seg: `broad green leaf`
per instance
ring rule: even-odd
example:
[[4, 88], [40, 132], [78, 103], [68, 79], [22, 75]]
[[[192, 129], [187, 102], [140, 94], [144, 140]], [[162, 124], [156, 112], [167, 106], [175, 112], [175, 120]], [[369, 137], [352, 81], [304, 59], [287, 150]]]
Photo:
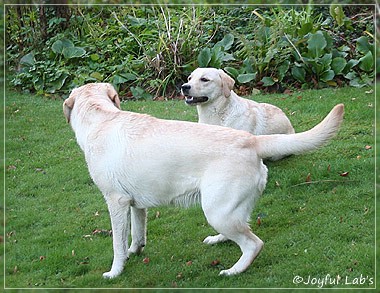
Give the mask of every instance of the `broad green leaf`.
[[252, 63], [249, 59], [245, 59], [243, 62], [243, 66], [242, 67], [246, 73], [254, 73], [255, 71], [252, 65]]
[[20, 59], [20, 65], [29, 67], [34, 65], [35, 64], [35, 60], [34, 55], [33, 53], [29, 53], [25, 55]]
[[67, 47], [69, 48], [64, 48], [62, 54], [63, 52], [64, 57], [68, 59], [79, 57], [82, 57], [86, 52], [83, 48], [79, 47]]
[[357, 51], [364, 55], [368, 53], [369, 51], [373, 52], [373, 44], [369, 44], [368, 39], [369, 38], [365, 36], [361, 36], [361, 37], [357, 39], [356, 48]]
[[113, 76], [113, 78], [112, 83], [117, 85], [118, 84], [124, 83], [128, 81], [135, 80], [136, 80], [136, 76], [134, 74], [130, 73], [125, 73], [121, 74], [117, 74]]
[[305, 77], [306, 73], [304, 69], [301, 67], [292, 67], [291, 72], [293, 77], [297, 79], [297, 80], [301, 82], [305, 82]]
[[333, 79], [335, 75], [333, 70], [327, 70], [329, 71], [325, 71], [320, 77], [321, 80], [325, 82], [329, 81]]
[[120, 73], [119, 75], [126, 79], [130, 81], [135, 80], [137, 79], [136, 75], [132, 73], [127, 72], [125, 73]]
[[289, 69], [290, 62], [289, 60], [285, 60], [278, 68], [278, 75], [279, 81], [283, 81], [282, 80], [285, 76], [286, 72], [287, 73]]
[[311, 32], [313, 28], [313, 24], [311, 23], [306, 23], [301, 26], [301, 27], [298, 31], [298, 36], [302, 37]]
[[320, 62], [323, 66], [324, 68], [325, 69], [329, 68], [332, 61], [332, 55], [333, 54], [329, 53], [324, 55], [320, 58]]
[[359, 59], [359, 68], [367, 72], [369, 72], [373, 70], [374, 66], [374, 59], [371, 51], [368, 51], [366, 54], [366, 55]]
[[332, 50], [332, 54], [333, 58], [340, 57], [345, 58], [348, 54], [347, 52], [335, 49], [334, 47]]
[[309, 51], [311, 55], [311, 57], [315, 58], [320, 57], [322, 53], [324, 48], [326, 47], [327, 43], [324, 36], [323, 35], [319, 30], [317, 33], [311, 35], [307, 42], [308, 46], [307, 46]]
[[367, 84], [366, 82], [362, 82], [364, 81], [359, 77], [357, 77], [355, 78], [351, 80], [350, 79], [349, 85], [354, 87], [359, 88], [366, 86]]
[[268, 63], [274, 58], [275, 58], [278, 53], [278, 50], [275, 48], [269, 48], [264, 59], [264, 63]]
[[237, 77], [237, 81], [240, 83], [246, 83], [251, 81], [256, 78], [256, 73], [247, 73], [245, 74], [239, 74]]
[[232, 67], [225, 67], [224, 70], [235, 79], [237, 79], [238, 75], [239, 75], [239, 71], [236, 69]]
[[132, 94], [134, 98], [139, 100], [141, 99], [145, 100], [146, 99], [151, 99], [153, 97], [150, 93], [146, 92], [143, 88], [139, 87], [131, 87], [130, 89]]
[[97, 80], [102, 81], [103, 79], [102, 73], [101, 75], [99, 72], [92, 72], [90, 75], [90, 77], [97, 79]]
[[66, 48], [74, 47], [74, 45], [70, 40], [66, 39], [60, 39], [62, 40], [58, 40], [53, 43], [52, 48], [53, 52], [57, 54], [63, 54], [63, 50]]
[[357, 76], [357, 74], [353, 71], [350, 72], [344, 75], [345, 78], [351, 80], [355, 79]]
[[235, 59], [232, 54], [226, 53], [224, 53], [219, 59], [223, 62], [235, 60]]
[[49, 91], [50, 93], [54, 93], [56, 90], [60, 90], [64, 84], [69, 74], [63, 73], [60, 77], [53, 81], [49, 83]]
[[220, 68], [221, 66], [223, 57], [225, 53], [222, 51], [221, 47], [213, 47], [211, 51], [211, 59], [209, 63], [209, 66], [216, 68]]
[[200, 51], [200, 52], [197, 59], [199, 68], [200, 67], [207, 67], [209, 64], [211, 60], [211, 52], [209, 48], [205, 48]]
[[340, 57], [337, 57], [332, 60], [331, 67], [334, 72], [336, 75], [342, 73], [343, 70], [347, 64], [346, 60], [344, 58]]
[[276, 82], [270, 77], [263, 77], [261, 81], [263, 82], [263, 86], [270, 86], [274, 84]]
[[355, 66], [359, 63], [359, 60], [352, 59], [348, 61], [343, 71], [343, 73], [347, 73]]
[[128, 80], [123, 77], [119, 75], [115, 75], [114, 77], [113, 75], [112, 83], [115, 85], [121, 84], [128, 81]]
[[231, 34], [227, 34], [222, 40], [216, 43], [214, 47], [223, 47], [224, 49], [224, 51], [228, 51], [232, 46], [234, 41], [234, 36]]

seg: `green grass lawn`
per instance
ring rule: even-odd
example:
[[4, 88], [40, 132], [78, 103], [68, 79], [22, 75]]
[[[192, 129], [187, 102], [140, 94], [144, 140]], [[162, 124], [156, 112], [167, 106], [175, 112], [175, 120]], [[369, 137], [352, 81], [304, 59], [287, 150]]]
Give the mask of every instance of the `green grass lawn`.
[[[5, 201], [5, 288], [271, 288], [374, 288], [375, 279], [375, 94], [365, 89], [343, 88], [301, 92], [290, 95], [256, 95], [253, 99], [278, 105], [287, 113], [297, 132], [307, 130], [316, 124], [338, 103], [345, 103], [345, 118], [341, 131], [328, 145], [312, 153], [290, 157], [280, 161], [268, 163], [269, 173], [266, 190], [257, 203], [252, 215], [252, 229], [265, 243], [263, 251], [246, 272], [235, 277], [219, 277], [219, 271], [234, 264], [240, 255], [239, 247], [231, 242], [208, 246], [202, 243], [203, 238], [215, 232], [207, 223], [199, 206], [186, 209], [171, 207], [160, 207], [149, 210], [147, 246], [141, 256], [132, 256], [120, 277], [110, 280], [102, 279], [102, 273], [109, 270], [112, 260], [112, 240], [107, 231], [111, 229], [107, 208], [102, 196], [89, 176], [82, 152], [77, 145], [71, 128], [65, 121], [62, 111], [62, 101], [12, 92], [6, 94], [5, 110], [6, 124]], [[150, 101], [129, 101], [122, 104], [122, 109], [151, 114], [160, 118], [197, 121], [196, 108], [186, 106], [183, 101], [154, 102]], [[257, 216], [261, 216], [261, 226], [257, 221]], [[308, 177], [312, 183], [305, 184]]]

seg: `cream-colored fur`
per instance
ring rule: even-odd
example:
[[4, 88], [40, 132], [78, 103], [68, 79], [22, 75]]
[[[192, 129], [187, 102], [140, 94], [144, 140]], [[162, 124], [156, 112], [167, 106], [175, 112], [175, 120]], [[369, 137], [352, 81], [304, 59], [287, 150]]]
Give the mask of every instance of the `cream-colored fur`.
[[[146, 244], [146, 208], [162, 205], [186, 205], [199, 202], [209, 223], [220, 235], [207, 237], [204, 242], [211, 244], [229, 239], [238, 244], [242, 252], [240, 259], [230, 268], [220, 271], [221, 275], [233, 275], [245, 271], [262, 249], [263, 241], [252, 232], [248, 224], [255, 200], [262, 194], [267, 180], [267, 169], [261, 160], [266, 157], [299, 153], [312, 150], [320, 146], [335, 135], [343, 118], [343, 105], [337, 105], [321, 123], [309, 131], [292, 135], [254, 136], [247, 132], [218, 126], [179, 121], [162, 120], [150, 116], [120, 110], [120, 100], [112, 85], [103, 83], [85, 85], [73, 91], [63, 105], [64, 114], [74, 130], [77, 141], [84, 153], [90, 175], [103, 194], [108, 206], [112, 223], [114, 256], [111, 270], [102, 275], [107, 278], [117, 277], [122, 271], [129, 254], [141, 252]], [[131, 246], [128, 242], [131, 226]]]
[[[186, 84], [182, 84], [182, 94], [185, 96], [187, 105], [196, 105], [199, 119], [198, 122], [208, 124], [219, 125], [247, 131], [255, 135], [282, 134], [293, 134], [294, 130], [289, 120], [283, 111], [279, 108], [273, 105], [266, 103], [260, 103], [239, 97], [233, 90], [235, 81], [221, 69], [209, 68], [198, 68], [191, 73]], [[270, 159], [275, 160], [280, 159], [280, 157]]]

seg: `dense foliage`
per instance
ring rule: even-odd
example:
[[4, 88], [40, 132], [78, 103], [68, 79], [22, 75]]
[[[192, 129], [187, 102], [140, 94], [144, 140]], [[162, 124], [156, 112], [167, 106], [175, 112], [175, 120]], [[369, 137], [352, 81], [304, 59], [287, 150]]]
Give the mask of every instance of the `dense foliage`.
[[6, 64], [11, 85], [22, 90], [49, 95], [66, 95], [73, 88], [88, 82], [102, 81], [113, 83], [124, 97], [144, 98], [173, 97], [177, 95], [179, 87], [186, 79], [189, 73], [198, 66], [221, 67], [234, 77], [240, 87], [247, 89], [254, 87], [272, 91], [282, 91], [289, 88], [319, 88], [329, 86], [349, 85], [359, 87], [373, 83], [375, 64], [374, 27], [374, 6], [266, 6], [107, 6], [61, 6], [35, 5], [31, 6], [6, 6]]

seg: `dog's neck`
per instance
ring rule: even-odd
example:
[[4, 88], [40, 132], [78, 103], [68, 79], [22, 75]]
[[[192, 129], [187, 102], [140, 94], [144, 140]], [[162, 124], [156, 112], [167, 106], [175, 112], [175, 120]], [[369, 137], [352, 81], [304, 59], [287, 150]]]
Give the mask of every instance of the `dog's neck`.
[[[70, 123], [76, 135], [77, 142], [84, 152], [84, 147], [86, 146], [88, 137], [91, 132], [93, 128], [98, 128], [99, 124], [103, 124], [109, 121], [114, 119], [120, 111], [119, 109], [115, 107], [111, 101], [106, 101], [98, 100], [94, 101], [88, 100], [83, 101], [78, 101], [74, 107], [71, 114]], [[81, 129], [81, 131], [77, 131], [77, 129]]]
[[201, 123], [219, 125], [225, 125], [225, 119], [229, 116], [229, 112], [231, 109], [230, 105], [233, 104], [233, 100], [237, 98], [237, 95], [232, 90], [230, 97], [221, 97], [214, 100], [214, 101], [199, 105], [197, 105], [198, 116], [199, 118], [198, 122]]

